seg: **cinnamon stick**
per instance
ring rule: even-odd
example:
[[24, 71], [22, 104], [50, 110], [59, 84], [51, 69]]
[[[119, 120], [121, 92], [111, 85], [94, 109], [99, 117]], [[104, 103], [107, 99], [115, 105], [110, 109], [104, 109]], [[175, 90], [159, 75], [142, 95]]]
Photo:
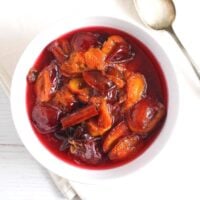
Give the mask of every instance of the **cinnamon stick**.
[[98, 115], [98, 110], [97, 112], [96, 106], [93, 105], [89, 105], [69, 115], [66, 115], [68, 116], [62, 118], [61, 121], [62, 127], [65, 128], [76, 125], [97, 115]]

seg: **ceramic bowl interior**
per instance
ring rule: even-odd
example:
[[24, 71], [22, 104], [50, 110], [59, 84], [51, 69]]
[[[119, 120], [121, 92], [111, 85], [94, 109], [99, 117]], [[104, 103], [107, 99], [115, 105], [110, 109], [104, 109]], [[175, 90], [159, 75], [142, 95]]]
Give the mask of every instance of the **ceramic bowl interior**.
[[[14, 124], [21, 139], [25, 146], [35, 159], [48, 169], [61, 176], [75, 181], [92, 183], [115, 178], [125, 176], [144, 166], [156, 156], [161, 150], [171, 134], [177, 117], [179, 101], [178, 98], [178, 87], [175, 74], [171, 64], [166, 54], [161, 47], [151, 35], [143, 28], [131, 23], [119, 19], [107, 17], [88, 17], [88, 18], [72, 21], [64, 20], [55, 24], [37, 36], [28, 46], [21, 57], [17, 65], [12, 82], [11, 95], [11, 107]], [[168, 94], [168, 112], [165, 124], [159, 135], [150, 147], [140, 156], [131, 162], [122, 166], [116, 168], [105, 170], [91, 170], [79, 168], [71, 165], [61, 160], [48, 151], [38, 139], [34, 133], [28, 118], [26, 107], [26, 76], [29, 70], [33, 65], [38, 56], [45, 46], [55, 39], [64, 34], [83, 27], [90, 27], [93, 26], [103, 26], [115, 28], [124, 31], [138, 39], [147, 46], [157, 59], [162, 69], [167, 82]]]

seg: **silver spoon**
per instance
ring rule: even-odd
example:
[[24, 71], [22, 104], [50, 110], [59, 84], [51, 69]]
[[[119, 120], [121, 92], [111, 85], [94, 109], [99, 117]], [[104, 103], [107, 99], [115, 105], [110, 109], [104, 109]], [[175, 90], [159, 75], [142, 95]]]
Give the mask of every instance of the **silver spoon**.
[[195, 64], [193, 60], [179, 39], [173, 29], [172, 24], [175, 19], [176, 13], [175, 7], [173, 1], [171, 0], [134, 0], [137, 12], [143, 22], [143, 23], [156, 30], [165, 30], [172, 36], [179, 46], [186, 57], [190, 63], [193, 69], [199, 80], [200, 80], [200, 72], [199, 68]]

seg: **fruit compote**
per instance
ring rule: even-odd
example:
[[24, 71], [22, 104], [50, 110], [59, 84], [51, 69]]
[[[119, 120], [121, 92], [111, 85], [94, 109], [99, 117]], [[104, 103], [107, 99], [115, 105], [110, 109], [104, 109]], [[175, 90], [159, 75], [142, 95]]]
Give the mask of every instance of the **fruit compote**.
[[141, 42], [132, 36], [122, 31], [106, 27], [89, 27], [73, 31], [64, 35], [52, 42], [46, 47], [30, 70], [27, 76], [27, 109], [30, 121], [35, 133], [44, 146], [56, 156], [65, 161], [76, 166], [93, 169], [104, 169], [116, 167], [126, 163], [136, 158], [149, 147], [161, 130], [165, 120], [167, 111], [167, 90], [165, 80], [159, 64], [148, 48]]

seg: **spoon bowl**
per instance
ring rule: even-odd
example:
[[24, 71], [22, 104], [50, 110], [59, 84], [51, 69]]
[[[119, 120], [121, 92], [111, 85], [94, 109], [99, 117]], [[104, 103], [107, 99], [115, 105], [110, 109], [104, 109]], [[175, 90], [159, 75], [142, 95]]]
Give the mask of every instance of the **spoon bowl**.
[[168, 32], [176, 42], [190, 63], [194, 72], [199, 80], [200, 80], [200, 70], [193, 60], [192, 58], [183, 45], [179, 39], [174, 31], [172, 26], [173, 22], [175, 19], [176, 15], [176, 11], [175, 6], [172, 0], [134, 0], [135, 6], [139, 16], [144, 24], [155, 30], [164, 30]]
[[157, 30], [161, 30], [166, 29], [171, 26], [174, 20], [175, 20], [176, 12], [175, 7], [172, 1], [170, 0], [135, 0], [136, 9], [137, 9], [139, 15], [143, 22], [152, 28]]

